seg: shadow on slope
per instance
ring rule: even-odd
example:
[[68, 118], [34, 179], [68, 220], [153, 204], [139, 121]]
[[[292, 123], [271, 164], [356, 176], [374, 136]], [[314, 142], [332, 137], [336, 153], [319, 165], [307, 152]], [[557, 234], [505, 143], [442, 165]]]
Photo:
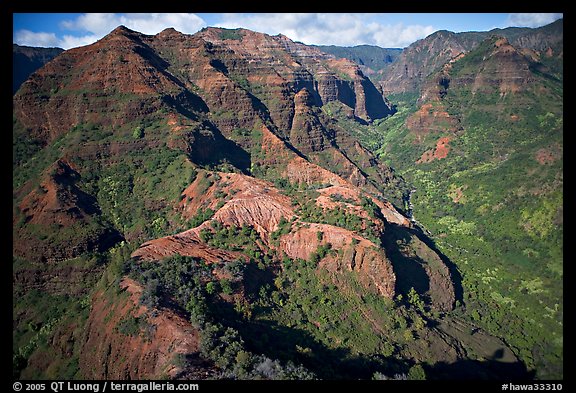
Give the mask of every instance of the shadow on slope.
[[207, 128], [194, 130], [187, 135], [188, 153], [190, 160], [199, 165], [212, 167], [226, 163], [228, 163], [239, 169], [244, 174], [249, 174], [251, 162], [250, 154], [235, 142], [225, 137], [216, 126], [208, 123]]
[[312, 334], [301, 329], [283, 326], [273, 321], [254, 321], [237, 326], [243, 337], [248, 349], [285, 362], [290, 361], [302, 365], [316, 374], [318, 378], [331, 380], [354, 379], [371, 379], [374, 373], [378, 371], [387, 375], [402, 374], [408, 371], [408, 365], [399, 360], [378, 355], [366, 356], [352, 354], [349, 348], [342, 347], [334, 349], [327, 347], [316, 340]]
[[[396, 285], [395, 290], [397, 293], [405, 295], [413, 288], [420, 295], [427, 293], [432, 289], [430, 283], [431, 276], [428, 274], [435, 274], [435, 267], [422, 258], [422, 253], [425, 257], [426, 254], [413, 248], [411, 244], [412, 238], [416, 238], [431, 250], [441, 261], [447, 267], [454, 292], [454, 301], [463, 302], [463, 295], [462, 278], [455, 264], [437, 248], [433, 240], [423, 233], [419, 227], [413, 228], [407, 228], [392, 224], [389, 224], [386, 231], [381, 238], [382, 243], [386, 251], [388, 257], [392, 263], [396, 277]], [[426, 271], [425, 264], [428, 269], [432, 269], [430, 273]]]
[[483, 361], [467, 359], [458, 361], [450, 364], [443, 362], [436, 363], [435, 365], [424, 367], [427, 375], [429, 379], [440, 380], [493, 380], [522, 381], [533, 380], [535, 375], [535, 371], [528, 371], [522, 362], [504, 362], [500, 360], [503, 356], [503, 350], [497, 350], [491, 357]]
[[450, 274], [454, 288], [455, 300], [463, 304], [463, 294], [462, 277], [455, 263], [453, 262], [444, 254], [438, 249], [433, 239], [429, 237], [417, 226], [412, 232], [424, 243], [439, 256], [442, 261], [447, 267], [450, 273]]

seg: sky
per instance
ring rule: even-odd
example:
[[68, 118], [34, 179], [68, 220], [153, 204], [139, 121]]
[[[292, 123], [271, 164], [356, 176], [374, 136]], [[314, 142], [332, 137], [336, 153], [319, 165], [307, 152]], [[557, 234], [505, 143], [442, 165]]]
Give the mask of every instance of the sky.
[[312, 45], [328, 45], [351, 46], [364, 44], [375, 45], [387, 48], [402, 48], [439, 30], [447, 30], [455, 32], [470, 31], [487, 31], [495, 28], [518, 27], [540, 27], [563, 17], [562, 13], [370, 13], [198, 13], [74, 13], [13, 13], [13, 42], [20, 45], [46, 47], [59, 47], [65, 49], [91, 44], [104, 36], [118, 26], [122, 25], [145, 34], [155, 35], [169, 26], [185, 34], [193, 34], [204, 27], [210, 26], [230, 28], [240, 27], [272, 35], [283, 34], [293, 40]]

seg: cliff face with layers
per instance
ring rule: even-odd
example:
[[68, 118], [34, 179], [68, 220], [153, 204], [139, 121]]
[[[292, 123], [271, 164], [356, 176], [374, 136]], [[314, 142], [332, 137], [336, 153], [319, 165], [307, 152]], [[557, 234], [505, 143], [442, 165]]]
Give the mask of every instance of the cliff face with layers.
[[[196, 258], [214, 267], [215, 276], [224, 276], [224, 266], [240, 262], [250, 263], [254, 255], [267, 256], [273, 273], [281, 271], [280, 259], [315, 261], [315, 274], [328, 270], [344, 292], [348, 277], [353, 276], [364, 290], [388, 300], [414, 286], [401, 264], [424, 263], [427, 285], [420, 288], [430, 307], [442, 311], [452, 310], [455, 299], [454, 290], [433, 250], [420, 243], [418, 255], [383, 240], [396, 231], [415, 242], [415, 232], [408, 218], [387, 197], [403, 194], [404, 181], [328, 116], [323, 106], [336, 100], [361, 124], [393, 114], [380, 90], [350, 61], [336, 58], [282, 36], [271, 36], [246, 30], [206, 29], [192, 36], [169, 29], [151, 37], [120, 26], [94, 44], [65, 51], [32, 75], [14, 96], [15, 173], [13, 254], [21, 263], [35, 266], [34, 278], [22, 268], [13, 275], [19, 287], [66, 294], [65, 285], [54, 289], [54, 271], [60, 271], [61, 284], [88, 270], [101, 272], [107, 268], [58, 270], [60, 264], [68, 265], [97, 254], [106, 262], [113, 257], [112, 247], [124, 249], [123, 239], [135, 247], [125, 262], [139, 266], [177, 255]], [[177, 377], [182, 372], [210, 372], [212, 365], [199, 355], [198, 331], [181, 315], [168, 308], [148, 309], [139, 302], [144, 289], [120, 271], [107, 289], [93, 292], [81, 344], [79, 375], [89, 378], [136, 378]], [[255, 231], [251, 256], [246, 250], [226, 247], [209, 240], [210, 236], [243, 228]], [[242, 290], [223, 300], [247, 302]], [[183, 371], [177, 359], [191, 356], [194, 361]], [[111, 306], [108, 297], [118, 298]]]
[[[27, 135], [43, 146], [77, 127], [89, 125], [95, 128], [113, 129], [126, 127], [142, 118], [161, 122], [165, 110], [175, 112], [169, 137], [169, 145], [187, 150], [194, 162], [202, 163], [226, 158], [245, 170], [251, 165], [243, 150], [251, 150], [252, 139], [239, 137], [238, 132], [259, 128], [262, 123], [273, 133], [306, 154], [330, 150], [339, 162], [344, 163], [349, 173], [361, 161], [375, 167], [373, 183], [386, 183], [394, 177], [391, 171], [361, 149], [347, 149], [350, 138], [344, 131], [333, 126], [314, 109], [332, 101], [339, 101], [350, 108], [354, 116], [364, 121], [381, 118], [393, 113], [381, 93], [353, 62], [334, 58], [310, 47], [292, 42], [283, 36], [270, 36], [245, 30], [207, 29], [192, 36], [180, 34], [171, 28], [154, 36], [148, 36], [120, 27], [97, 43], [67, 51], [28, 80], [14, 99], [15, 114], [21, 126], [29, 130]], [[145, 140], [148, 144], [154, 139], [152, 135]]]
[[[484, 95], [497, 94], [501, 100], [512, 99], [528, 92], [538, 80], [538, 73], [553, 73], [553, 66], [540, 61], [542, 55], [530, 49], [515, 47], [506, 37], [494, 36], [477, 44], [471, 52], [466, 54], [462, 52], [446, 61], [444, 65], [434, 72], [421, 84], [420, 95], [417, 101], [418, 110], [406, 118], [405, 125], [414, 136], [414, 144], [418, 145], [428, 137], [436, 137], [435, 147], [425, 151], [416, 163], [426, 163], [446, 158], [451, 149], [450, 142], [465, 132], [459, 116], [448, 113], [448, 106], [445, 98], [450, 91], [469, 91], [471, 100], [477, 97], [481, 100]], [[515, 40], [523, 43], [527, 40]]]
[[[294, 94], [305, 87], [313, 94], [315, 105], [319, 106], [337, 100], [354, 109], [356, 116], [367, 121], [384, 117], [392, 112], [387, 106], [381, 93], [362, 73], [356, 63], [343, 59], [337, 59], [320, 51], [315, 48], [294, 42], [282, 35], [269, 36], [242, 29], [230, 30], [208, 28], [197, 34], [216, 48], [222, 48], [218, 57], [228, 73], [245, 75], [248, 82], [258, 86], [264, 82], [270, 90], [276, 89], [284, 93], [283, 97], [276, 95], [280, 102], [277, 107], [285, 109], [278, 114], [275, 120], [281, 129], [287, 129], [292, 115]], [[233, 63], [227, 60], [228, 53], [234, 55]], [[263, 97], [266, 102], [265, 91]]]
[[[178, 234], [146, 242], [131, 255], [138, 260], [158, 260], [176, 254], [202, 258], [213, 263], [249, 258], [238, 252], [218, 252], [203, 244], [200, 233], [212, 227], [212, 221], [217, 221], [227, 227], [236, 227], [249, 226], [257, 231], [261, 240], [260, 247], [263, 252], [283, 254], [291, 258], [309, 259], [319, 246], [330, 243], [333, 248], [346, 251], [343, 258], [334, 260], [332, 270], [344, 269], [358, 272], [367, 287], [375, 287], [381, 295], [390, 298], [394, 297], [395, 276], [390, 262], [387, 258], [384, 250], [380, 250], [377, 245], [349, 230], [332, 225], [310, 223], [299, 219], [292, 206], [290, 199], [279, 193], [273, 184], [242, 175], [236, 174], [218, 173], [221, 180], [227, 185], [223, 192], [235, 191], [234, 195], [216, 212], [211, 220], [206, 221], [199, 226]], [[180, 206], [185, 217], [195, 211], [194, 206], [213, 207], [215, 184], [202, 193], [198, 193], [199, 180], [185, 190], [185, 197]], [[274, 244], [270, 236], [278, 229], [282, 219], [290, 223], [291, 230], [280, 236], [278, 244]], [[387, 215], [399, 215], [392, 206], [382, 206]], [[358, 192], [354, 186], [340, 179], [341, 184], [352, 192]], [[409, 226], [410, 223], [401, 221], [397, 224]], [[322, 241], [317, 236], [318, 232], [322, 233]]]

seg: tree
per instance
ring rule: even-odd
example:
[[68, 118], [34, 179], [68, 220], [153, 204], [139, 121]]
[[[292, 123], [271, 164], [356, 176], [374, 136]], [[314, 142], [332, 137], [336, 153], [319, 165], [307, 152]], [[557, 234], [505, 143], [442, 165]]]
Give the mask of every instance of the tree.
[[206, 292], [211, 295], [218, 291], [217, 284], [216, 282], [211, 281], [206, 284]]
[[234, 371], [238, 377], [243, 379], [247, 377], [253, 361], [253, 355], [249, 352], [242, 350], [236, 354], [235, 361]]
[[222, 290], [222, 294], [223, 293], [227, 295], [231, 295], [233, 293], [233, 289], [232, 288], [229, 280], [225, 279], [221, 279], [220, 282], [220, 286]]
[[244, 236], [249, 237], [252, 231], [252, 227], [245, 223], [244, 223], [241, 228], [241, 235]]
[[139, 125], [134, 128], [132, 135], [135, 139], [140, 139], [144, 137], [144, 131], [143, 127]]
[[408, 302], [413, 306], [422, 312], [424, 312], [424, 302], [414, 288], [412, 287], [408, 293]]
[[235, 280], [239, 280], [243, 277], [246, 264], [243, 260], [239, 259], [228, 263], [225, 266], [225, 270], [229, 272], [233, 277]]
[[190, 298], [185, 307], [186, 311], [190, 312], [190, 322], [196, 327], [201, 327], [205, 325], [208, 308], [204, 299], [197, 293], [193, 293]]
[[410, 368], [407, 375], [409, 381], [410, 380], [426, 380], [426, 374], [423, 368], [420, 364], [416, 364]]
[[160, 284], [157, 279], [150, 279], [146, 284], [143, 291], [140, 299], [140, 303], [150, 309], [157, 308], [159, 304], [159, 300]]

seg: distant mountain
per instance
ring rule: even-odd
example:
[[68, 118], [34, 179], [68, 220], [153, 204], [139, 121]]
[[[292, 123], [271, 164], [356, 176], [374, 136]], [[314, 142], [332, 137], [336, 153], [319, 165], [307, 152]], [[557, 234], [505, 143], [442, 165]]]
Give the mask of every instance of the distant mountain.
[[333, 55], [337, 57], [348, 59], [357, 63], [365, 74], [371, 77], [374, 77], [381, 74], [381, 71], [387, 67], [396, 60], [402, 52], [402, 48], [382, 48], [378, 46], [370, 45], [360, 45], [352, 47], [333, 46], [335, 45], [325, 46], [320, 45], [316, 47], [322, 51]]
[[22, 46], [13, 43], [13, 95], [17, 91], [20, 86], [29, 76], [31, 74], [39, 68], [62, 52], [64, 50], [60, 48], [46, 48]]
[[485, 32], [469, 32], [455, 33], [443, 30], [434, 33], [423, 39], [417, 41], [404, 49], [395, 62], [388, 67], [381, 71], [380, 83], [385, 93], [389, 94], [394, 93], [417, 92], [426, 78], [450, 60], [473, 49], [489, 36], [501, 36], [507, 38], [511, 44], [520, 49], [534, 51], [534, 55], [539, 57], [555, 72], [561, 74], [563, 54], [562, 42], [563, 38], [563, 20], [561, 19], [551, 24], [536, 29], [526, 28], [516, 28], [496, 29]]

